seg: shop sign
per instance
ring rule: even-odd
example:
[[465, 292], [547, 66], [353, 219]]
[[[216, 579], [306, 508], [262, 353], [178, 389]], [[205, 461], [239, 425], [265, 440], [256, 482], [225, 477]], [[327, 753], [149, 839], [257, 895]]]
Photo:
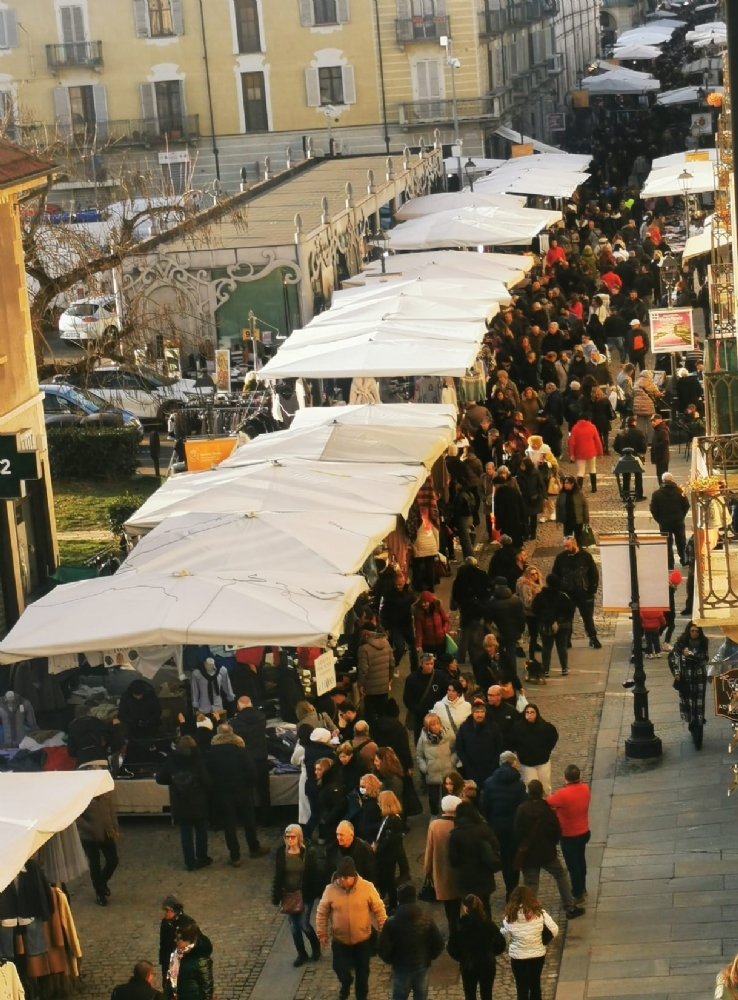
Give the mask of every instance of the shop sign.
[[0, 500], [20, 499], [22, 495], [21, 483], [25, 480], [36, 480], [41, 478], [41, 470], [38, 454], [34, 447], [34, 438], [32, 432], [26, 430], [13, 434], [0, 434]]
[[713, 682], [715, 702], [715, 715], [729, 719], [734, 723], [738, 723], [738, 668], [734, 668], [713, 677]]
[[185, 454], [188, 472], [209, 471], [231, 455], [235, 447], [236, 440], [233, 436], [225, 438], [215, 438], [202, 440], [190, 439], [185, 441]]
[[336, 688], [335, 656], [332, 650], [328, 650], [316, 659], [314, 663], [316, 690], [317, 696], [323, 695]]
[[566, 114], [558, 112], [556, 113], [549, 113], [547, 116], [547, 126], [549, 132], [557, 132], [566, 130]]
[[511, 154], [512, 158], [516, 158], [534, 155], [534, 148], [532, 144], [526, 144], [520, 144], [512, 145], [511, 150]]

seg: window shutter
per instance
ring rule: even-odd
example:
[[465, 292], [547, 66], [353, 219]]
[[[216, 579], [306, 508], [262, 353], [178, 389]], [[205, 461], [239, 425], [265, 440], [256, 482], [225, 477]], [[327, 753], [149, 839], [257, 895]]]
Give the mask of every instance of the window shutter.
[[95, 112], [97, 137], [98, 141], [103, 142], [107, 141], [109, 132], [108, 125], [108, 115], [106, 89], [105, 85], [93, 85], [93, 100]]
[[320, 107], [320, 87], [318, 70], [314, 68], [307, 68], [305, 71], [307, 101], [308, 107]]
[[440, 68], [438, 59], [427, 60], [427, 75], [428, 97], [433, 98], [439, 98], [441, 93], [440, 76]]
[[349, 105], [356, 103], [356, 91], [354, 70], [353, 66], [342, 66], [343, 100], [344, 104]]
[[446, 0], [435, 0], [435, 16], [446, 16], [447, 12], [447, 5]]
[[185, 95], [185, 81], [179, 81], [179, 87], [180, 95], [179, 93], [183, 137], [188, 138], [187, 109]]
[[7, 16], [11, 11], [0, 11], [0, 48], [8, 48]]
[[184, 20], [182, 0], [170, 0], [171, 6], [171, 13], [173, 29], [175, 35], [184, 35]]
[[6, 41], [5, 47], [10, 48], [16, 48], [19, 46], [18, 31], [16, 13], [15, 9], [7, 9], [5, 12], [5, 19]]
[[142, 83], [140, 86], [142, 117], [144, 120], [143, 127], [144, 133], [158, 133], [159, 129], [156, 99], [155, 85], [151, 83]]
[[314, 15], [314, 0], [299, 0], [299, 15], [301, 27], [309, 27], [313, 26], [315, 22]]
[[147, 0], [133, 0], [133, 11], [135, 32], [137, 37], [142, 38], [146, 38], [150, 36], [150, 29]]
[[337, 20], [338, 23], [348, 23], [350, 19], [349, 0], [337, 0], [336, 4]]
[[396, 4], [397, 14], [397, 18], [401, 20], [409, 20], [412, 16], [411, 0], [397, 0]]
[[53, 91], [54, 108], [55, 118], [61, 135], [65, 137], [69, 137], [72, 128], [71, 109], [67, 87], [56, 87]]

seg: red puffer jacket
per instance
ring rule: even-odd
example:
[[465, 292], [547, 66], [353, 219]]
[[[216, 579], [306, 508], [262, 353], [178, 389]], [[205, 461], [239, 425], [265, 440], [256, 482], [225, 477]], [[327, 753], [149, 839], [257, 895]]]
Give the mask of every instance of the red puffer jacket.
[[598, 432], [593, 423], [586, 419], [579, 419], [571, 430], [569, 438], [569, 456], [572, 461], [581, 460], [588, 460], [603, 455], [602, 443]]
[[640, 619], [643, 630], [653, 631], [658, 630], [666, 625], [666, 620], [663, 611], [659, 609], [643, 608], [640, 611]]
[[[445, 611], [438, 601], [434, 600], [426, 612], [419, 606], [415, 612], [415, 623], [416, 643], [419, 648], [427, 646], [437, 646], [443, 644], [449, 628], [449, 620]], [[420, 597], [426, 597], [426, 591]]]

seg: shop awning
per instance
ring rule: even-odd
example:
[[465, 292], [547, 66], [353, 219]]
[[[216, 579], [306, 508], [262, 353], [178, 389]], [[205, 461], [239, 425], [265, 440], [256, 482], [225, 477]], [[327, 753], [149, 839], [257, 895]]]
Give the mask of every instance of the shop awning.
[[462, 192], [444, 192], [411, 199], [403, 204], [396, 214], [396, 219], [401, 222], [434, 214], [443, 211], [456, 211], [463, 208], [486, 207], [492, 206], [506, 208], [513, 211], [525, 206], [525, 198], [521, 196], [509, 196], [502, 194], [485, 193], [482, 191], [466, 189]]
[[514, 130], [506, 126], [499, 126], [494, 133], [514, 144], [523, 144], [532, 145], [534, 150], [541, 153], [560, 153], [561, 151], [558, 147], [552, 146], [526, 135], [521, 136], [520, 132]]
[[[705, 225], [701, 233], [691, 236], [687, 241], [681, 258], [685, 260], [711, 252], [713, 244], [712, 221], [712, 216], [705, 220]], [[729, 246], [730, 240], [726, 234], [721, 234], [717, 241], [718, 246]]]
[[422, 250], [431, 248], [520, 245], [528, 246], [538, 233], [561, 219], [561, 213], [522, 208], [512, 211], [489, 206], [465, 209], [454, 212], [443, 212], [405, 222], [388, 233], [389, 247], [394, 250]]
[[425, 280], [453, 281], [475, 279], [489, 279], [503, 282], [509, 290], [523, 280], [535, 261], [531, 255], [507, 253], [477, 253], [458, 250], [416, 252], [389, 256], [385, 261], [386, 276], [381, 273], [381, 262], [375, 261], [368, 265], [364, 271], [343, 282], [343, 289], [359, 286], [369, 288], [383, 283], [387, 285], [398, 277], [402, 278], [419, 277]]
[[301, 429], [320, 426], [327, 423], [336, 424], [351, 424], [373, 426], [387, 426], [407, 428], [440, 427], [455, 430], [457, 415], [456, 407], [451, 404], [414, 404], [359, 404], [330, 407], [308, 407], [300, 410], [295, 414], [291, 429]]
[[[0, 893], [4, 890], [20, 872], [24, 864], [55, 834], [69, 827], [84, 811], [93, 797], [114, 790], [113, 779], [107, 770], [91, 770], [78, 772], [0, 773]], [[59, 587], [52, 593], [65, 594], [67, 587]]]
[[696, 86], [688, 86], [669, 91], [665, 91], [660, 94], [657, 99], [657, 104], [664, 106], [673, 106], [691, 103], [696, 103], [700, 101], [701, 97], [699, 90]]
[[617, 48], [613, 51], [612, 58], [620, 60], [652, 60], [660, 57], [662, 53], [660, 49], [654, 45], [650, 45], [641, 43], [630, 43]]
[[569, 198], [589, 177], [588, 173], [560, 170], [554, 167], [540, 169], [536, 167], [534, 158], [521, 158], [520, 167], [516, 165], [493, 173], [478, 183], [483, 191], [496, 191], [514, 194], [522, 194], [556, 198]]
[[685, 163], [652, 170], [647, 179], [641, 192], [643, 198], [663, 197], [683, 195], [684, 190], [678, 176], [686, 169], [692, 176], [689, 186], [689, 193], [694, 194], [714, 191], [716, 186], [716, 173], [712, 162], [697, 161]]
[[586, 78], [582, 82], [582, 87], [594, 95], [618, 95], [641, 94], [660, 90], [660, 82], [647, 74], [641, 74], [625, 75], [630, 72], [623, 69], [618, 69]]
[[342, 511], [358, 513], [384, 513], [406, 515], [420, 485], [426, 480], [426, 469], [421, 466], [284, 459], [241, 468], [218, 468], [212, 471], [179, 475], [171, 478], [142, 505], [124, 526], [130, 534], [145, 534], [167, 516], [176, 512], [243, 513], [266, 510], [278, 512], [319, 512]]
[[[294, 331], [280, 349], [278, 355], [292, 355], [298, 352], [325, 345], [348, 345], [368, 336], [377, 344], [396, 343], [406, 340], [426, 340], [431, 344], [443, 342], [450, 344], [480, 344], [486, 330], [483, 320], [472, 321], [450, 320], [437, 324], [428, 319], [420, 320], [366, 319], [353, 318], [352, 313], [342, 309], [336, 314], [336, 322], [315, 324]], [[266, 365], [262, 372], [268, 370]]]
[[715, 148], [708, 148], [694, 151], [684, 151], [657, 158], [652, 161], [652, 170], [660, 170], [666, 167], [680, 166], [679, 173], [685, 167], [689, 170], [694, 162], [716, 162], [717, 156], [717, 152]]
[[[411, 274], [407, 276], [392, 275], [390, 280], [378, 281], [371, 278], [362, 283], [346, 283], [346, 287], [334, 293], [330, 309], [314, 317], [310, 324], [332, 322], [342, 315], [352, 315], [362, 304], [370, 308], [382, 304], [391, 311], [401, 307], [402, 315], [394, 318], [425, 318], [423, 307], [427, 304], [439, 304], [445, 310], [451, 307], [462, 310], [468, 306], [467, 319], [479, 319], [479, 308], [495, 302], [509, 302], [511, 297], [505, 281], [488, 279], [456, 271], [454, 277], [440, 278], [424, 277], [422, 271], [416, 276]], [[403, 308], [410, 301], [421, 308], [409, 307]]]
[[329, 637], [341, 634], [345, 616], [367, 585], [363, 577], [332, 574], [309, 574], [237, 571], [189, 575], [185, 572], [165, 574], [128, 572], [59, 587], [29, 606], [0, 645], [0, 662], [7, 663], [29, 658], [120, 647], [143, 647], [173, 644], [224, 644], [244, 647], [268, 645], [295, 646], [325, 646]]
[[[149, 574], [165, 575], [185, 571], [191, 574], [227, 574], [248, 567], [268, 567], [272, 573], [292, 573], [298, 565], [302, 574], [357, 574], [373, 550], [396, 526], [396, 516], [388, 514], [301, 512], [297, 513], [260, 511], [252, 513], [184, 513], [171, 515], [140, 540], [118, 571], [118, 575], [143, 571]], [[300, 434], [317, 434], [320, 428]]]

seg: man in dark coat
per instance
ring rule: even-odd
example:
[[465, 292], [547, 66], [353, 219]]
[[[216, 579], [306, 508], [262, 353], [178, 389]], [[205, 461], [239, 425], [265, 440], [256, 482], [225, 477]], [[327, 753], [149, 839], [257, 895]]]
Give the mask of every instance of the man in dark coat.
[[499, 765], [499, 758], [503, 748], [503, 740], [499, 729], [495, 722], [487, 716], [486, 705], [483, 699], [475, 698], [472, 703], [472, 714], [461, 724], [456, 735], [456, 753], [461, 762], [463, 775], [466, 780], [474, 780], [479, 788]]
[[231, 867], [241, 867], [240, 848], [237, 832], [239, 823], [243, 824], [245, 834], [251, 858], [259, 858], [269, 853], [269, 849], [260, 845], [257, 836], [253, 796], [257, 777], [255, 765], [241, 737], [235, 734], [230, 725], [219, 725], [218, 731], [205, 755], [205, 762], [212, 779], [214, 806], [216, 817], [223, 827], [226, 843], [229, 850]]
[[174, 751], [156, 775], [156, 783], [169, 786], [170, 805], [172, 821], [179, 826], [182, 850], [186, 869], [191, 871], [209, 866], [213, 861], [208, 855], [209, 793], [212, 781], [195, 741], [191, 736], [182, 736], [177, 740]]
[[162, 903], [163, 915], [160, 925], [159, 938], [159, 962], [162, 972], [162, 983], [165, 984], [172, 952], [174, 951], [179, 933], [182, 928], [193, 922], [193, 918], [184, 913], [183, 903], [174, 895], [170, 894], [164, 898]]
[[557, 556], [552, 567], [552, 575], [560, 579], [562, 589], [567, 593], [579, 611], [592, 648], [599, 649], [603, 647], [598, 639], [594, 620], [594, 603], [599, 581], [599, 572], [591, 554], [580, 548], [574, 536], [564, 538], [564, 551]]
[[126, 728], [128, 738], [155, 736], [158, 731], [162, 713], [162, 706], [151, 683], [141, 679], [134, 679], [121, 697], [118, 708], [117, 717]]
[[409, 743], [408, 730], [400, 720], [400, 709], [395, 699], [390, 696], [385, 703], [383, 712], [376, 720], [371, 728], [372, 736], [379, 746], [392, 747], [406, 773], [412, 770], [413, 764], [413, 759]]
[[253, 706], [251, 699], [247, 696], [241, 696], [237, 702], [237, 713], [230, 721], [233, 732], [241, 738], [249, 752], [255, 766], [257, 775], [256, 786], [258, 795], [260, 816], [263, 825], [268, 826], [271, 821], [271, 799], [270, 794], [268, 752], [266, 734], [266, 714]]
[[573, 601], [563, 589], [558, 579], [552, 574], [546, 578], [546, 585], [534, 598], [532, 605], [533, 614], [537, 620], [542, 646], [542, 664], [544, 677], [549, 675], [552, 650], [555, 644], [559, 658], [562, 676], [568, 675], [568, 647], [571, 640], [574, 613], [576, 609]]
[[431, 653], [422, 653], [420, 659], [420, 670], [409, 674], [405, 682], [403, 696], [403, 702], [412, 718], [407, 728], [413, 728], [416, 745], [423, 727], [423, 719], [432, 709], [433, 705], [444, 697], [448, 687], [448, 677], [445, 672], [435, 668], [435, 656]]
[[668, 537], [669, 568], [673, 568], [674, 562], [673, 543], [675, 543], [680, 562], [682, 566], [686, 565], [686, 547], [685, 518], [690, 509], [689, 501], [675, 481], [671, 473], [666, 472], [662, 477], [662, 485], [651, 495], [650, 510], [651, 515], [658, 525], [661, 534]]
[[72, 720], [68, 728], [67, 748], [69, 755], [75, 759], [78, 767], [93, 761], [107, 761], [110, 752], [120, 749], [126, 737], [125, 731], [116, 719], [109, 721], [90, 716], [82, 716]]
[[502, 687], [497, 684], [493, 684], [488, 687], [487, 694], [487, 704], [486, 709], [488, 717], [495, 723], [500, 731], [505, 749], [509, 749], [511, 745], [511, 739], [513, 727], [520, 717], [519, 712], [511, 705], [504, 701]]
[[569, 877], [558, 855], [557, 846], [561, 837], [561, 828], [556, 813], [543, 799], [543, 787], [540, 781], [534, 779], [528, 783], [527, 800], [518, 807], [514, 823], [514, 834], [519, 846], [518, 850], [524, 884], [537, 898], [541, 868], [556, 880], [562, 904], [569, 920], [582, 915], [586, 911], [574, 904]]
[[469, 555], [458, 570], [452, 586], [451, 597], [460, 613], [460, 631], [458, 645], [458, 662], [463, 665], [466, 659], [469, 636], [469, 629], [472, 624], [482, 620], [484, 605], [489, 596], [489, 580], [485, 571], [479, 568], [477, 559]]
[[480, 810], [499, 841], [503, 876], [506, 890], [506, 901], [519, 882], [519, 873], [514, 863], [518, 844], [514, 832], [515, 818], [518, 807], [526, 800], [526, 789], [519, 770], [517, 755], [513, 752], [506, 749], [499, 757], [500, 766], [484, 783], [481, 795]]
[[[627, 419], [625, 429], [616, 435], [613, 445], [614, 451], [621, 455], [626, 448], [631, 448], [635, 456], [643, 460], [648, 447], [644, 433], [637, 428], [637, 421], [635, 417], [631, 416]], [[635, 473], [635, 483], [636, 501], [641, 501], [645, 499], [643, 488], [643, 473]], [[623, 477], [623, 487], [627, 494], [630, 489], [630, 473], [625, 473]]]
[[129, 981], [114, 988], [111, 995], [111, 1000], [163, 1000], [163, 993], [155, 989], [153, 983], [155, 968], [149, 961], [140, 961], [134, 966], [133, 973]]
[[523, 545], [525, 524], [525, 511], [522, 497], [518, 488], [510, 479], [510, 474], [515, 474], [520, 466], [518, 462], [515, 468], [511, 465], [510, 471], [504, 468], [499, 469], [494, 481], [495, 489], [494, 505], [495, 527], [502, 534], [506, 534], [511, 538], [514, 545], [519, 546]]
[[432, 917], [418, 906], [415, 887], [411, 884], [405, 884], [398, 888], [398, 906], [394, 914], [387, 919], [378, 938], [377, 953], [383, 962], [392, 966], [393, 974], [393, 998], [407, 998], [412, 990], [414, 1000], [426, 1000], [428, 993], [428, 982], [431, 963], [443, 953], [445, 946], [444, 938]]
[[656, 468], [657, 481], [661, 483], [664, 475], [668, 470], [670, 459], [670, 435], [668, 426], [659, 414], [655, 413], [651, 419], [653, 431], [650, 456], [651, 462]]
[[356, 835], [353, 823], [343, 819], [336, 828], [336, 839], [327, 850], [324, 883], [329, 884], [342, 858], [352, 858], [359, 876], [371, 882], [376, 882], [376, 858], [371, 846], [365, 841]]
[[497, 577], [493, 597], [487, 604], [485, 611], [485, 619], [496, 626], [500, 640], [500, 663], [505, 679], [514, 680], [517, 676], [516, 649], [525, 629], [525, 612], [520, 598], [513, 594], [506, 581]]

